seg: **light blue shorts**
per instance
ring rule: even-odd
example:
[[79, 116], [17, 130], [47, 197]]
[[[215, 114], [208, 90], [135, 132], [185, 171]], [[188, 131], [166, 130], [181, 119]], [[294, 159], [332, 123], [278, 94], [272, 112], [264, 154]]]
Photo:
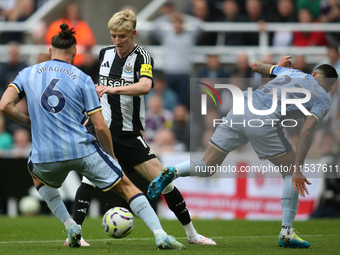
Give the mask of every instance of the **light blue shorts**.
[[251, 143], [252, 147], [262, 161], [263, 160], [277, 157], [288, 153], [292, 150], [292, 146], [286, 137], [285, 137], [282, 125], [278, 122], [266, 121], [267, 117], [254, 115], [245, 109], [245, 115], [233, 115], [232, 111], [223, 119], [225, 123], [218, 125], [209, 143], [221, 152], [228, 153], [235, 150], [241, 146], [249, 142]]
[[95, 144], [97, 151], [94, 153], [82, 158], [64, 161], [48, 163], [33, 163], [29, 158], [28, 165], [29, 172], [43, 183], [53, 188], [59, 188], [62, 184], [71, 170], [75, 171], [82, 175], [86, 176], [91, 182], [104, 191], [108, 191], [120, 181], [123, 176], [122, 170], [119, 164], [109, 155], [102, 150], [96, 142]]

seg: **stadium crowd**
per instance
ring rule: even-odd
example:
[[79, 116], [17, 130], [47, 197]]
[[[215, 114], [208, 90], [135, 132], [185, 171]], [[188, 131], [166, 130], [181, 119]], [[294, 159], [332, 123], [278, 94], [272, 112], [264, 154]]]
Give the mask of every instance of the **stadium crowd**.
[[[154, 21], [155, 28], [149, 37], [149, 45], [162, 45], [164, 49], [164, 70], [154, 70], [154, 87], [146, 98], [146, 127], [145, 138], [158, 153], [172, 151], [203, 151], [213, 131], [211, 123], [213, 118], [222, 118], [232, 107], [231, 95], [221, 90], [223, 107], [210, 109], [204, 120], [197, 118], [199, 107], [190, 107], [189, 99], [193, 97], [189, 92], [190, 78], [198, 78], [213, 85], [216, 78], [226, 78], [229, 83], [239, 86], [243, 90], [250, 86], [255, 89], [264, 84], [267, 79], [251, 71], [248, 54], [239, 54], [234, 65], [225, 65], [220, 62], [219, 55], [213, 52], [206, 56], [206, 64], [194, 66], [190, 59], [190, 48], [195, 45], [214, 45], [222, 43], [227, 46], [233, 45], [243, 46], [258, 45], [258, 33], [239, 33], [235, 32], [213, 33], [201, 32], [200, 27], [203, 21], [232, 23], [239, 22], [258, 22], [260, 30], [265, 28], [266, 22], [298, 22], [302, 23], [321, 22], [340, 22], [340, 1], [332, 0], [191, 0], [181, 9], [177, 9], [175, 1], [167, 0], [160, 9], [160, 14]], [[35, 35], [35, 42], [50, 44], [48, 40], [55, 31], [56, 23], [65, 22], [75, 28], [80, 53], [75, 65], [91, 76], [94, 82], [98, 83], [98, 57], [93, 54], [91, 49], [97, 42], [90, 27], [85, 21], [80, 19], [80, 7], [73, 3], [66, 6], [61, 18], [47, 25]], [[331, 63], [340, 73], [340, 59], [339, 55], [340, 33], [325, 33], [321, 31], [307, 32], [275, 32], [270, 35], [270, 46], [309, 46], [316, 45], [328, 47], [328, 53], [323, 63]], [[340, 136], [339, 101], [340, 89], [334, 89], [330, 95], [332, 99], [332, 108], [326, 119], [319, 124], [310, 154], [313, 157], [318, 157], [327, 152], [321, 152], [320, 145], [325, 135], [334, 135], [332, 153], [337, 155], [340, 147]], [[0, 93], [2, 94], [8, 84], [27, 64], [20, 56], [20, 44], [25, 43], [23, 35], [13, 32], [0, 34], [0, 43], [11, 45], [8, 54], [8, 61], [0, 66]], [[0, 4], [0, 19], [7, 21], [24, 21], [46, 1], [32, 0], [2, 0]], [[25, 157], [27, 153], [12, 153], [22, 142], [18, 142], [15, 136], [22, 128], [7, 118], [2, 118], [0, 141], [0, 156]], [[293, 56], [293, 67], [309, 73], [316, 67], [306, 63], [303, 55]], [[301, 125], [286, 130], [289, 138], [294, 146]], [[45, 61], [50, 57], [46, 54], [40, 54], [37, 59], [37, 63]], [[263, 60], [272, 64], [274, 56], [264, 55]], [[190, 145], [190, 137], [200, 137], [200, 139], [193, 139]], [[21, 108], [27, 111], [24, 101]], [[169, 25], [174, 28], [169, 30]]]

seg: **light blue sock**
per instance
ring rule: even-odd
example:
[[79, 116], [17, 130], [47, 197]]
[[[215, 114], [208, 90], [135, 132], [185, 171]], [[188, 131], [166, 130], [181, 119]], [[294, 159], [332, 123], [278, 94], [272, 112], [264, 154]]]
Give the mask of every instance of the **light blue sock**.
[[179, 171], [175, 173], [175, 178], [182, 177], [192, 176], [199, 177], [205, 177], [209, 176], [209, 173], [207, 173], [208, 169], [203, 159], [195, 159], [191, 160], [188, 160], [182, 163], [175, 165], [175, 166], [178, 170]]
[[292, 174], [288, 174], [283, 177], [284, 180], [284, 184], [282, 192], [281, 200], [282, 212], [282, 226], [285, 227], [292, 227], [293, 225], [293, 221], [296, 215], [298, 207], [299, 200], [298, 199], [299, 194], [298, 191], [294, 191], [292, 180]]
[[134, 196], [129, 200], [129, 204], [131, 209], [134, 213], [137, 216], [142, 219], [152, 232], [153, 232], [155, 236], [157, 233], [165, 234], [167, 233], [163, 230], [159, 220], [155, 212], [146, 198], [142, 193], [139, 193]]
[[[36, 188], [39, 193], [47, 204], [50, 209], [57, 218], [65, 225], [66, 229], [68, 228], [70, 224], [75, 223], [72, 219], [64, 204], [62, 200], [59, 192], [58, 189], [55, 189], [42, 184], [37, 187]], [[70, 218], [71, 219], [71, 223], [69, 219], [67, 222], [67, 224], [65, 224], [66, 220]]]

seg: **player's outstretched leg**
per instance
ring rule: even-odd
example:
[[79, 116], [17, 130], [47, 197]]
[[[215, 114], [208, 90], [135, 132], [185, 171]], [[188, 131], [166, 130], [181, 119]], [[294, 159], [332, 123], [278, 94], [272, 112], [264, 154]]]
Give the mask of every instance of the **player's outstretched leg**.
[[298, 207], [298, 191], [294, 191], [292, 180], [292, 174], [287, 174], [283, 177], [284, 181], [284, 184], [282, 192], [281, 202], [282, 210], [282, 228], [279, 235], [279, 239], [278, 243], [280, 247], [291, 248], [309, 248], [310, 244], [306, 241], [299, 237], [297, 233], [293, 228], [293, 221], [296, 215]]
[[279, 239], [278, 243], [280, 247], [289, 248], [308, 248], [310, 247], [310, 243], [304, 240], [300, 237], [299, 238], [298, 233], [295, 229], [288, 227], [286, 228], [282, 228], [281, 231], [279, 235]]
[[155, 237], [156, 241], [156, 245], [158, 249], [186, 249], [186, 247], [181, 243], [175, 240], [175, 238], [167, 234], [163, 229], [157, 216], [155, 212], [152, 208], [150, 204], [142, 192], [132, 184], [132, 182], [124, 175], [120, 182], [112, 189], [123, 197], [127, 200], [131, 209], [135, 215], [142, 219], [149, 228], [153, 233]]
[[170, 184], [174, 178], [176, 170], [176, 168], [172, 166], [170, 166], [163, 169], [163, 170], [149, 185], [147, 193], [148, 198], [152, 200], [157, 198], [161, 193], [164, 189], [164, 188]]

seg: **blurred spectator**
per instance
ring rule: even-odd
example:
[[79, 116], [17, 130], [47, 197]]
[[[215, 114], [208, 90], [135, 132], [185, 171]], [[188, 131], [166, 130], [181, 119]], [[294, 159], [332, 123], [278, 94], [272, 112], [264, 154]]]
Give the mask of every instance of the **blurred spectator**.
[[3, 154], [6, 150], [10, 150], [11, 149], [13, 144], [13, 140], [12, 135], [5, 130], [5, 129], [6, 124], [4, 116], [0, 114], [0, 156], [3, 156]]
[[21, 128], [16, 130], [13, 135], [14, 143], [14, 145], [11, 151], [11, 155], [8, 155], [15, 158], [28, 158], [31, 150], [30, 134], [27, 129], [25, 129]]
[[[293, 34], [293, 45], [296, 46], [325, 46], [328, 44], [326, 39], [326, 35], [325, 33], [320, 31], [302, 32], [295, 31]], [[301, 23], [309, 23], [313, 22], [313, 19], [311, 14], [309, 10], [307, 9], [300, 9], [298, 13], [298, 21]]]
[[296, 3], [296, 9], [298, 13], [301, 9], [308, 9], [311, 14], [312, 18], [312, 20], [318, 20], [320, 15], [320, 4], [322, 0], [297, 0]]
[[165, 109], [170, 111], [172, 112], [174, 108], [178, 103], [178, 98], [176, 93], [172, 90], [168, 88], [165, 80], [164, 73], [161, 71], [157, 70], [153, 72], [154, 80], [154, 89], [150, 90], [149, 94], [145, 96], [146, 103], [147, 101], [148, 103], [148, 99], [153, 96], [156, 95], [160, 96], [162, 99], [163, 105]]
[[307, 63], [306, 64], [305, 59], [303, 55], [296, 55], [293, 57], [293, 61], [292, 66], [294, 69], [301, 70], [302, 72], [310, 74], [311, 72], [310, 68], [308, 68]]
[[[297, 16], [295, 11], [294, 6], [293, 0], [278, 0], [277, 5], [277, 9], [278, 15], [275, 15], [273, 20], [271, 21], [274, 22], [297, 22]], [[272, 43], [273, 46], [287, 46], [291, 45], [293, 38], [292, 32], [290, 31], [278, 31], [280, 32], [275, 32], [273, 36]]]
[[175, 136], [176, 140], [185, 144], [186, 150], [187, 151], [191, 150], [190, 149], [190, 127], [188, 110], [187, 110], [186, 106], [182, 105], [177, 105], [174, 110], [173, 125], [172, 130]]
[[167, 129], [163, 128], [165, 129], [161, 129], [157, 132], [153, 141], [150, 145], [150, 147], [157, 155], [160, 154], [170, 152], [181, 152], [185, 151], [185, 146], [183, 143], [176, 141], [175, 135], [174, 134], [171, 130]]
[[250, 78], [251, 76], [252, 71], [250, 66], [249, 63], [248, 55], [246, 54], [242, 54], [242, 53], [238, 55], [237, 58], [234, 69], [231, 72], [231, 76], [237, 78]]
[[41, 7], [47, 2], [51, 0], [34, 0], [35, 4], [35, 10], [37, 10]]
[[7, 21], [8, 19], [9, 13], [14, 9], [16, 2], [16, 0], [1, 0], [0, 3], [0, 21]]
[[[258, 22], [260, 31], [264, 29], [264, 22], [267, 18], [262, 9], [262, 6], [260, 0], [247, 0], [245, 5], [247, 14], [245, 17], [245, 22]], [[259, 43], [259, 33], [257, 32], [248, 32], [244, 33], [244, 40], [246, 45], [252, 45], [250, 46], [258, 45]]]
[[95, 57], [93, 53], [91, 48], [87, 48], [84, 53], [84, 60], [83, 64], [78, 68], [81, 70], [92, 78], [93, 82], [96, 84], [98, 84], [100, 63], [97, 57]]
[[[320, 9], [321, 13], [320, 18], [320, 22], [340, 22], [340, 0], [326, 0], [322, 2], [321, 1]], [[330, 44], [336, 45], [338, 48], [340, 45], [340, 33], [336, 32], [328, 32], [327, 34], [327, 38]]]
[[200, 78], [218, 79], [219, 78], [227, 78], [229, 77], [229, 73], [221, 66], [221, 63], [219, 59], [219, 56], [215, 54], [211, 54], [207, 56], [207, 59], [206, 66], [205, 66], [198, 72], [197, 77]]
[[157, 131], [163, 128], [170, 128], [172, 127], [173, 119], [173, 114], [169, 111], [163, 108], [162, 98], [158, 95], [154, 95], [147, 100], [148, 108], [145, 115], [145, 126], [146, 124], [145, 130], [146, 130], [144, 135], [147, 142], [151, 142], [154, 138]]
[[[245, 17], [240, 14], [239, 12], [239, 8], [238, 3], [234, 0], [225, 0], [224, 2], [223, 0], [222, 10], [223, 14], [222, 18], [219, 19], [219, 21], [224, 22], [240, 22], [245, 21]], [[232, 32], [220, 32], [218, 36], [218, 44], [231, 45], [236, 46], [243, 45], [245, 44], [244, 39], [244, 33]], [[223, 38], [221, 43], [220, 44], [221, 37]]]
[[321, 2], [320, 7], [320, 11], [321, 13], [320, 18], [320, 22], [338, 22], [340, 19], [340, 0], [325, 0]]
[[[211, 21], [209, 15], [209, 11], [207, 2], [204, 0], [197, 0], [193, 2], [193, 16], [203, 22], [207, 22]], [[216, 45], [216, 41], [217, 33], [215, 32], [209, 32], [201, 31], [198, 36], [196, 44], [199, 45]]]
[[193, 0], [192, 12], [193, 16], [194, 16], [202, 21], [209, 21], [209, 11], [207, 2], [204, 0], [195, 0], [194, 2]]
[[[5, 1], [5, 3], [3, 3], [7, 9], [2, 10], [1, 12], [3, 15], [2, 19], [7, 21], [14, 22], [21, 22], [27, 20], [32, 14], [35, 10], [35, 4], [34, 0], [16, 0], [14, 1]], [[5, 44], [9, 42], [14, 42], [23, 43], [24, 41], [24, 32], [20, 31], [15, 31], [11, 32], [5, 32], [1, 34], [1, 36], [0, 43]], [[1, 3], [0, 5], [0, 10], [1, 8]]]
[[27, 64], [23, 61], [20, 60], [20, 45], [17, 43], [13, 42], [8, 45], [8, 61], [1, 66], [0, 71], [0, 94], [1, 96], [6, 89], [10, 82], [12, 82], [19, 72], [20, 71], [26, 67], [27, 67]]
[[[153, 24], [155, 24], [155, 26], [159, 26], [161, 23], [163, 27], [171, 23], [171, 13], [172, 13], [176, 11], [176, 8], [174, 3], [172, 0], [168, 0], [164, 2], [160, 9], [161, 13], [161, 15], [155, 19], [153, 20]], [[150, 34], [150, 44], [153, 45], [160, 45], [160, 39], [158, 35], [157, 34], [158, 31], [156, 30], [157, 31], [152, 30]]]
[[191, 50], [195, 44], [200, 31], [198, 26], [193, 26], [189, 29], [185, 29], [184, 24], [184, 18], [183, 14], [175, 12], [177, 13], [171, 13], [171, 20], [172, 24], [171, 27], [165, 26], [162, 24], [155, 28], [159, 37], [163, 47], [164, 65], [164, 71], [168, 87], [174, 91], [177, 95], [181, 104], [188, 104], [190, 75], [192, 70], [191, 54]]
[[38, 54], [38, 55], [36, 63], [40, 63], [45, 62], [51, 60], [51, 58], [49, 54], [43, 53], [42, 53]]
[[76, 31], [75, 37], [77, 41], [77, 55], [74, 61], [74, 65], [79, 66], [84, 63], [84, 56], [83, 54], [86, 48], [92, 47], [96, 44], [96, 40], [94, 35], [92, 31], [87, 22], [81, 19], [80, 16], [79, 9], [78, 5], [72, 3], [66, 6], [63, 12], [63, 17], [53, 22], [49, 27], [45, 35], [45, 40], [46, 44], [51, 44], [52, 37], [57, 34], [60, 30], [60, 24], [65, 23], [71, 28], [75, 28], [75, 33]]
[[[320, 65], [326, 63], [324, 64], [329, 64], [333, 66], [336, 70], [338, 74], [339, 77], [340, 75], [340, 55], [339, 50], [337, 47], [329, 46], [328, 49], [327, 58], [323, 60], [316, 64], [313, 70]], [[340, 88], [338, 88], [339, 90], [339, 96], [340, 94]]]

